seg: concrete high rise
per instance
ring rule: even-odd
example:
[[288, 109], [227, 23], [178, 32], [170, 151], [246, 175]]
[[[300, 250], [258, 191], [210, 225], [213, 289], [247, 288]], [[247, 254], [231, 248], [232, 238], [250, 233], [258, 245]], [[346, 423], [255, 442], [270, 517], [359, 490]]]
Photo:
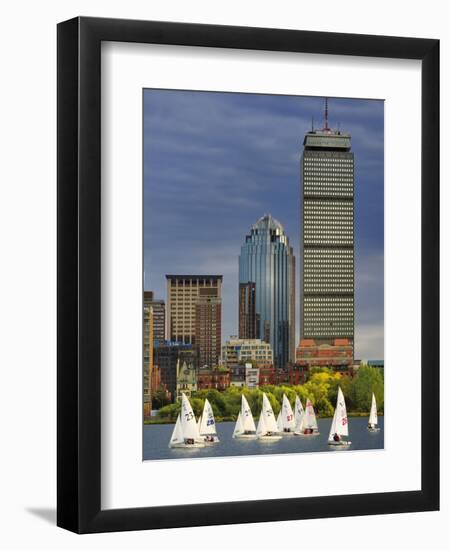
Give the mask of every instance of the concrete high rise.
[[144, 419], [150, 418], [151, 414], [152, 389], [151, 384], [152, 378], [154, 345], [153, 316], [153, 312], [152, 307], [145, 305], [143, 311], [143, 383]]
[[[215, 347], [214, 339], [218, 338], [217, 359], [220, 355], [221, 335], [221, 295], [222, 275], [166, 275], [167, 283], [167, 300], [166, 331], [169, 340], [193, 345], [197, 349], [200, 342], [198, 333], [199, 327], [205, 327], [206, 332], [206, 325], [200, 322], [202, 315], [210, 311], [210, 321], [214, 316], [215, 324], [214, 331], [209, 333], [211, 350]], [[203, 347], [205, 344], [205, 331], [201, 332]], [[205, 306], [210, 298], [209, 307], [197, 308], [197, 304]]]
[[325, 104], [325, 125], [321, 130], [313, 129], [305, 134], [303, 153], [301, 163], [301, 220], [300, 319], [302, 340], [313, 339], [317, 345], [324, 344], [332, 345], [335, 340], [345, 338], [349, 340], [352, 346], [354, 342], [354, 156], [351, 150], [351, 135], [330, 129], [328, 122], [328, 100]]
[[239, 284], [255, 283], [255, 306], [258, 328], [257, 333], [261, 339], [269, 343], [272, 347], [275, 365], [279, 368], [286, 368], [289, 362], [294, 362], [295, 334], [295, 259], [292, 248], [281, 224], [269, 214], [263, 216], [253, 225], [242, 246], [239, 261]]
[[207, 366], [212, 367], [217, 366], [219, 362], [221, 350], [221, 320], [222, 304], [221, 299], [218, 295], [218, 289], [214, 287], [208, 288], [200, 288], [198, 297], [195, 303], [195, 346], [197, 351], [198, 363], [199, 367], [203, 367]]
[[144, 291], [144, 307], [151, 307], [153, 312], [153, 336], [155, 342], [164, 342], [165, 338], [165, 304], [164, 300], [159, 300], [155, 299], [153, 291]]

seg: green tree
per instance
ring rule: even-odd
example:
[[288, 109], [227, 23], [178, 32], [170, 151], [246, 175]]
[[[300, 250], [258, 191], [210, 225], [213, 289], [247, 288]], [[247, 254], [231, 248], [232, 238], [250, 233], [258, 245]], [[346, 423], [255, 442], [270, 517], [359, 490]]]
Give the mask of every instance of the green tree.
[[163, 407], [159, 409], [158, 413], [158, 417], [169, 420], [174, 421], [176, 421], [176, 419], [181, 410], [181, 406], [179, 402], [171, 404], [170, 404]]
[[377, 401], [378, 410], [382, 410], [384, 405], [384, 385], [382, 373], [376, 368], [365, 366], [361, 366], [358, 371], [352, 382], [350, 388], [350, 396], [354, 410], [361, 412], [369, 412], [371, 404], [372, 392], [374, 393]]
[[153, 396], [152, 401], [152, 408], [155, 409], [159, 409], [169, 404], [170, 402], [169, 397], [168, 399], [167, 393], [164, 387], [160, 386], [156, 391]]

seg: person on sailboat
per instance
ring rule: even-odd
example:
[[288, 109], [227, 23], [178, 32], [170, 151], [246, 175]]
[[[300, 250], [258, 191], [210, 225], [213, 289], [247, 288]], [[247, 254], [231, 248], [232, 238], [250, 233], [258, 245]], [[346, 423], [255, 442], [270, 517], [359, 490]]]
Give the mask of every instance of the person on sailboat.
[[335, 442], [339, 442], [341, 439], [338, 433], [335, 433], [333, 437], [333, 439]]

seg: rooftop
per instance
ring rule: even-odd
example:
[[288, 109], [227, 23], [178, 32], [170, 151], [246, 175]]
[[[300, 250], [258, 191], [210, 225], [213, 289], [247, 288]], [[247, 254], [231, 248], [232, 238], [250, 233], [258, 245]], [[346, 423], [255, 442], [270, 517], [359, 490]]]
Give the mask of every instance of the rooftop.
[[183, 274], [177, 275], [179, 274], [166, 274], [166, 279], [174, 280], [187, 279], [205, 279], [222, 280], [223, 276], [221, 275], [206, 275], [200, 274], [202, 275]]
[[277, 220], [270, 214], [266, 214], [260, 218], [256, 223], [252, 225], [252, 229], [277, 229], [284, 233], [284, 229], [281, 223]]

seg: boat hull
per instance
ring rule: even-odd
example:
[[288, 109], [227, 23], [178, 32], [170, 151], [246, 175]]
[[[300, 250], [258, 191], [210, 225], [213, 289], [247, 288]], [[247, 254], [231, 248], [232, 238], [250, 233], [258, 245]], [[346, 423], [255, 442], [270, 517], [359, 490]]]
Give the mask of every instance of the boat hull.
[[169, 444], [169, 448], [176, 449], [176, 448], [191, 449], [203, 448], [206, 446], [205, 443], [201, 442], [196, 442], [192, 444], [181, 443], [173, 444]]
[[212, 445], [216, 444], [220, 442], [219, 438], [216, 435], [213, 440], [210, 440], [206, 439], [206, 435], [204, 441], [205, 445]]
[[382, 429], [380, 428], [367, 428], [369, 432], [376, 433], [380, 431]]
[[258, 441], [277, 441], [282, 439], [282, 436], [280, 435], [274, 435], [270, 436], [266, 435], [261, 436], [257, 437]]
[[311, 434], [306, 434], [302, 433], [294, 432], [294, 435], [298, 437], [306, 438], [315, 437], [320, 435], [320, 432], [314, 432]]
[[340, 440], [342, 441], [328, 441], [328, 445], [331, 446], [338, 448], [341, 447], [343, 448], [348, 447], [351, 445], [351, 441], [344, 441]]
[[233, 438], [236, 439], [249, 439], [247, 440], [255, 439], [257, 438], [256, 434], [241, 434], [239, 435], [234, 435]]

